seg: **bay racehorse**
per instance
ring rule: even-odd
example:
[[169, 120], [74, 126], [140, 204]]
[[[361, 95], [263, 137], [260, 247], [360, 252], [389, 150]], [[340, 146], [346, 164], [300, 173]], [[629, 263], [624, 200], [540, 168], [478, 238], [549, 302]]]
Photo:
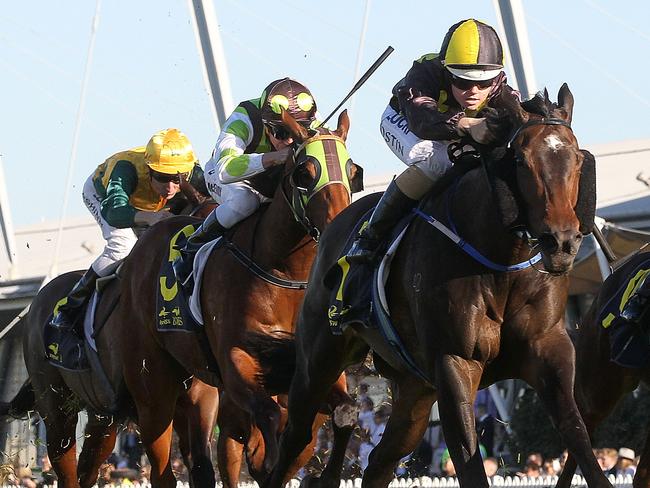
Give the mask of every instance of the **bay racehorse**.
[[[224, 449], [218, 454], [223, 478], [238, 477], [237, 452], [244, 444], [251, 469], [263, 476], [277, 460], [277, 433], [281, 425], [281, 409], [271, 396], [287, 391], [294, 364], [293, 332], [305, 284], [316, 250], [316, 240], [327, 224], [350, 203], [351, 193], [363, 173], [350, 159], [344, 144], [349, 126], [348, 116], [344, 111], [334, 132], [321, 128], [311, 134], [285, 113], [282, 118], [298, 145], [294, 161], [280, 168], [280, 180], [271, 203], [227, 233], [228, 245], [215, 249], [206, 263], [200, 293], [205, 337], [180, 331], [158, 331], [155, 311], [156, 287], [161, 263], [170, 256], [170, 238], [188, 223], [180, 218], [163, 221], [139, 240], [126, 264], [122, 310], [129, 329], [124, 336], [124, 374], [137, 408], [141, 435], [152, 466], [152, 482], [157, 486], [176, 486], [169, 461], [172, 421], [177, 398], [187, 384], [198, 380], [225, 390], [233, 419], [226, 417], [219, 421], [224, 431]], [[202, 467], [194, 481], [201, 486], [215, 485], [209, 458], [205, 457], [197, 463]], [[202, 412], [198, 404], [191, 419], [211, 432], [211, 412]]]
[[[650, 258], [650, 252], [641, 252], [620, 263], [613, 273], [603, 283], [591, 306], [572, 335], [575, 344], [576, 356], [575, 398], [588, 430], [592, 435], [596, 428], [611, 412], [624, 395], [636, 389], [641, 382], [650, 386], [650, 367], [624, 367], [611, 360], [610, 329], [602, 326], [601, 312], [616, 295], [620, 288], [628, 283], [639, 268]], [[648, 432], [633, 483], [634, 488], [650, 488], [650, 430], [646, 424]], [[557, 488], [569, 488], [576, 468], [575, 458], [570, 454], [558, 481]], [[642, 320], [650, 320], [650, 314], [645, 313]]]
[[[385, 291], [393, 328], [411, 362], [397, 360], [376, 328], [351, 323], [339, 336], [331, 333], [328, 314], [331, 290], [325, 279], [342, 254], [345, 243], [358, 222], [376, 203], [379, 197], [371, 195], [354, 203], [337, 217], [323, 234], [296, 330], [297, 363], [289, 394], [289, 420], [280, 442], [280, 460], [267, 486], [279, 488], [287, 481], [287, 468], [310, 439], [310, 428], [315, 412], [344, 368], [363, 359], [371, 345], [378, 370], [395, 382], [393, 410], [381, 441], [372, 452], [363, 479], [363, 487], [388, 486], [398, 461], [416, 448], [426, 428], [433, 401], [438, 400], [443, 431], [461, 486], [475, 488], [488, 486], [477, 442], [473, 405], [477, 389], [506, 378], [522, 378], [536, 389], [570, 451], [575, 455], [591, 487], [611, 487], [594, 458], [588, 435], [573, 398], [574, 353], [564, 322], [569, 272], [584, 235], [593, 223], [595, 199], [594, 181], [593, 163], [581, 149], [570, 126], [574, 99], [566, 84], [560, 88], [557, 105], [549, 100], [546, 91], [521, 105], [515, 98], [501, 95], [502, 117], [489, 117], [493, 131], [507, 134], [494, 151], [484, 151], [484, 164], [463, 174], [448, 188], [423, 202], [394, 255]], [[431, 216], [461, 237], [462, 249], [431, 225]], [[339, 487], [339, 478], [325, 474], [317, 486]], [[542, 259], [532, 266], [515, 266], [520, 263], [533, 263], [531, 256], [539, 249]], [[351, 403], [349, 397], [333, 411], [335, 424], [338, 410]], [[508, 229], [518, 222], [522, 226], [517, 233]], [[520, 270], [505, 273], [508, 265]]]

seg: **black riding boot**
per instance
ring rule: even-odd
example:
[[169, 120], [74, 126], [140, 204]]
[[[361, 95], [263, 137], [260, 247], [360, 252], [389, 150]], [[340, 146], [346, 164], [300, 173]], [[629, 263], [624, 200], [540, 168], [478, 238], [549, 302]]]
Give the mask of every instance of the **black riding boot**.
[[348, 262], [365, 263], [371, 263], [379, 257], [379, 249], [388, 232], [417, 204], [417, 200], [413, 200], [404, 194], [393, 180], [388, 187], [379, 201], [367, 225], [355, 240], [347, 255]]
[[50, 323], [55, 327], [62, 329], [72, 330], [84, 305], [90, 297], [94, 290], [96, 281], [99, 277], [93, 269], [89, 268], [86, 272], [74, 286], [68, 295], [66, 302], [58, 306], [57, 312]]
[[189, 279], [192, 275], [193, 263], [196, 252], [205, 244], [220, 237], [227, 230], [217, 219], [215, 211], [212, 211], [199, 227], [187, 240], [184, 246], [179, 249], [180, 253], [180, 257], [176, 258], [172, 264], [176, 278], [183, 285], [189, 284]]
[[[650, 279], [646, 277], [635, 293], [628, 300], [620, 314], [621, 318], [629, 322], [635, 323], [639, 323], [644, 312], [647, 308], [650, 297]], [[647, 331], [648, 327], [647, 325], [643, 329]]]

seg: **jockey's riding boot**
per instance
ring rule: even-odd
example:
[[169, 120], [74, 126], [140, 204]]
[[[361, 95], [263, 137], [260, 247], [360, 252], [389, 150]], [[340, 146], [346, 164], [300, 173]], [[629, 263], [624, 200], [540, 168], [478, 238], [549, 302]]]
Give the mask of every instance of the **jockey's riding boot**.
[[347, 255], [347, 262], [371, 264], [380, 257], [379, 250], [388, 233], [406, 214], [410, 210], [417, 204], [417, 200], [410, 198], [404, 194], [393, 179], [379, 201], [367, 225], [360, 233], [355, 240]]
[[74, 286], [68, 295], [66, 301], [57, 306], [57, 313], [52, 317], [51, 325], [60, 329], [67, 330], [72, 330], [84, 305], [90, 297], [95, 287], [96, 282], [99, 277], [91, 266]]
[[[628, 300], [620, 314], [620, 317], [629, 322], [635, 323], [639, 324], [641, 318], [648, 305], [650, 297], [650, 280], [646, 277], [637, 290]], [[647, 329], [647, 326], [642, 328]]]
[[217, 220], [216, 212], [212, 211], [201, 224], [197, 230], [188, 238], [184, 246], [179, 249], [181, 255], [173, 261], [172, 266], [177, 280], [184, 286], [188, 285], [192, 274], [194, 258], [198, 250], [205, 244], [222, 236], [227, 229]]

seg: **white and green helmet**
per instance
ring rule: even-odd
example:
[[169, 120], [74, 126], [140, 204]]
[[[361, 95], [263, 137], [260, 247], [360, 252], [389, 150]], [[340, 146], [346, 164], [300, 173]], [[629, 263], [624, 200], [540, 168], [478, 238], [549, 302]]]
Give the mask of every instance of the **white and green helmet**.
[[282, 109], [286, 111], [298, 122], [307, 127], [311, 124], [314, 119], [317, 110], [316, 103], [310, 91], [302, 84], [295, 80], [288, 78], [283, 78], [272, 82], [265, 88], [260, 99], [260, 106], [262, 119], [266, 123], [280, 122]]

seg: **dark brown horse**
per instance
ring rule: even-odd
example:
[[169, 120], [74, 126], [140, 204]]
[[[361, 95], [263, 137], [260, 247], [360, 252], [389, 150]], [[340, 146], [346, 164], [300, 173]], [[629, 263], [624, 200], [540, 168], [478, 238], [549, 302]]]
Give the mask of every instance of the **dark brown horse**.
[[[122, 394], [123, 380], [116, 342], [119, 335], [111, 333], [118, 324], [109, 320], [96, 340], [106, 377], [94, 371], [72, 372], [58, 369], [46, 360], [43, 336], [43, 327], [48, 320], [56, 303], [71, 289], [82, 273], [74, 272], [62, 275], [49, 282], [38, 294], [32, 302], [26, 321], [23, 341], [24, 355], [30, 381], [24, 388], [33, 388], [36, 407], [46, 426], [48, 454], [58, 478], [59, 485], [65, 487], [92, 487], [97, 479], [99, 467], [106, 459], [114, 447], [117, 430], [120, 424], [132, 411], [129, 407], [128, 396]], [[98, 317], [104, 319], [112, 314], [116, 298], [119, 294], [117, 282], [113, 282], [105, 289], [104, 298], [98, 307]], [[88, 413], [88, 421], [83, 448], [77, 466], [76, 449], [76, 429], [78, 412], [85, 407]]]
[[[155, 317], [157, 273], [163, 259], [168, 259], [170, 237], [188, 223], [180, 219], [165, 221], [138, 241], [125, 267], [126, 275], [122, 305], [125, 322], [129, 322], [129, 331], [124, 337], [124, 372], [128, 388], [136, 403], [142, 439], [152, 465], [152, 482], [159, 486], [176, 486], [169, 460], [172, 421], [177, 398], [191, 377], [223, 389], [227, 396], [226, 404], [236, 419], [222, 418], [224, 440], [230, 440], [219, 455], [221, 465], [231, 467], [221, 477], [238, 476], [237, 451], [246, 444], [248, 460], [256, 459], [251, 469], [263, 476], [277, 460], [277, 436], [281, 423], [281, 409], [271, 396], [287, 391], [294, 364], [293, 331], [303, 294], [302, 289], [316, 252], [314, 239], [337, 214], [350, 203], [351, 186], [362, 174], [348, 157], [344, 144], [349, 124], [347, 113], [342, 113], [335, 133], [320, 129], [318, 134], [310, 134], [285, 113], [284, 121], [300, 145], [296, 152], [296, 160], [282, 169], [281, 180], [272, 202], [267, 208], [244, 221], [229, 233], [228, 239], [256, 264], [246, 266], [226, 247], [216, 248], [206, 264], [200, 296], [206, 338], [203, 344], [196, 334], [157, 331]], [[214, 485], [208, 459], [201, 459], [201, 486]], [[193, 421], [205, 421], [204, 413], [197, 405]], [[214, 361], [212, 367], [206, 349], [210, 350]], [[223, 459], [229, 453], [236, 457]]]
[[[439, 196], [424, 201], [421, 211], [457, 229], [456, 233], [488, 260], [505, 266], [528, 261], [532, 251], [522, 234], [510, 232], [504, 225], [507, 216], [494, 204], [505, 196], [493, 191], [496, 172], [510, 168], [516, 173], [512, 187], [514, 208], [543, 256], [537, 265], [513, 272], [496, 271], [481, 264], [419, 216], [415, 218], [394, 255], [386, 288], [390, 319], [414, 366], [396, 360], [376, 329], [352, 324], [339, 335], [331, 334], [328, 317], [331, 291], [324, 279], [341, 254], [346, 240], [357, 222], [377, 201], [377, 196], [369, 196], [351, 205], [330, 225], [322, 237], [296, 332], [297, 364], [289, 395], [289, 422], [281, 438], [280, 459], [268, 486], [280, 488], [287, 479], [287, 468], [309, 440], [313, 415], [344, 368], [363, 359], [371, 345], [378, 370], [395, 382], [394, 408], [381, 441], [371, 454], [363, 480], [363, 487], [388, 486], [398, 461], [416, 448], [426, 427], [433, 401], [438, 400], [443, 431], [462, 487], [488, 487], [477, 442], [473, 405], [477, 388], [508, 378], [522, 378], [537, 390], [571, 452], [575, 455], [591, 487], [610, 487], [592, 453], [589, 438], [572, 395], [574, 364], [573, 347], [565, 329], [564, 315], [568, 286], [568, 275], [583, 236], [578, 215], [580, 177], [584, 156], [570, 127], [573, 97], [564, 84], [554, 105], [545, 93], [521, 105], [515, 99], [501, 97], [506, 113], [507, 151], [494, 151], [485, 164], [467, 172]], [[317, 486], [338, 487], [340, 479], [328, 473]], [[587, 197], [586, 213], [593, 219], [595, 200]], [[334, 422], [340, 409], [353, 403], [349, 398], [335, 409]]]
[[[640, 383], [650, 384], [650, 367], [640, 368], [627, 368], [610, 361], [610, 334], [608, 329], [603, 327], [599, 315], [605, 306], [616, 294], [620, 287], [627, 283], [638, 266], [650, 257], [650, 253], [645, 252], [634, 255], [623, 263], [606, 279], [594, 301], [574, 334], [576, 361], [575, 395], [577, 404], [584, 419], [588, 432], [593, 433], [596, 428], [612, 411], [621, 398], [638, 387]], [[634, 479], [633, 488], [650, 488], [650, 429]], [[569, 488], [576, 468], [575, 459], [570, 454], [557, 485], [558, 488]], [[644, 320], [650, 320], [650, 315], [646, 313]]]
[[[104, 373], [94, 367], [91, 371], [73, 372], [56, 368], [46, 360], [43, 336], [43, 327], [59, 299], [68, 293], [83, 272], [77, 271], [58, 276], [41, 289], [30, 306], [29, 312], [21, 321], [24, 325], [24, 356], [30, 381], [25, 384], [13, 401], [0, 407], [0, 414], [20, 415], [34, 409], [38, 411], [46, 426], [48, 453], [61, 487], [91, 487], [96, 483], [99, 467], [113, 450], [117, 431], [123, 421], [135, 415], [133, 404], [124, 386], [121, 352], [118, 346], [123, 324], [119, 318], [120, 280], [113, 280], [104, 289], [96, 313], [97, 322], [103, 324], [96, 337], [97, 348]], [[190, 424], [182, 422], [189, 417], [184, 409], [198, 395], [208, 403], [216, 416], [218, 398], [213, 394], [211, 398], [203, 393], [207, 387], [197, 383], [179, 399], [177, 430], [181, 451], [189, 470], [194, 464], [190, 449], [191, 443], [196, 441], [197, 433], [190, 431]], [[87, 409], [88, 419], [81, 455], [77, 464], [77, 440], [75, 436], [78, 414], [83, 409]], [[194, 194], [191, 185], [185, 185], [184, 192], [189, 203], [187, 210], [209, 211], [210, 203]]]

